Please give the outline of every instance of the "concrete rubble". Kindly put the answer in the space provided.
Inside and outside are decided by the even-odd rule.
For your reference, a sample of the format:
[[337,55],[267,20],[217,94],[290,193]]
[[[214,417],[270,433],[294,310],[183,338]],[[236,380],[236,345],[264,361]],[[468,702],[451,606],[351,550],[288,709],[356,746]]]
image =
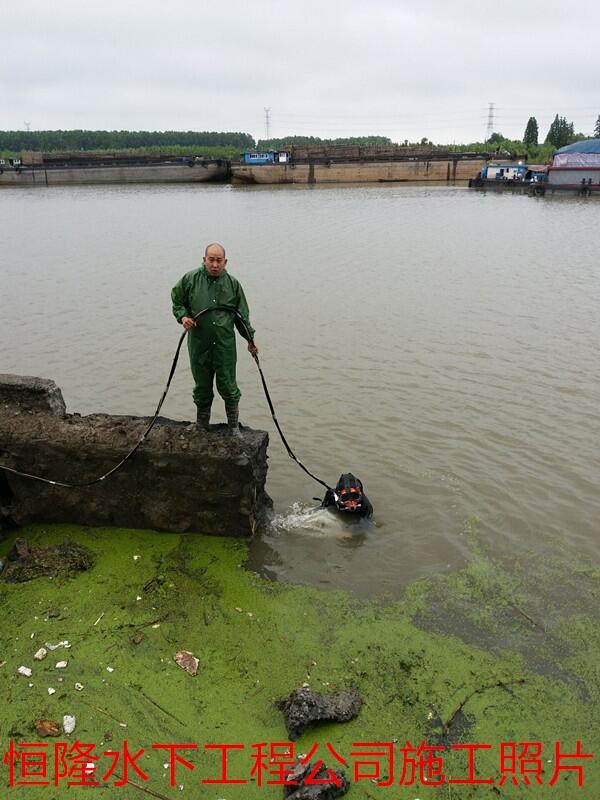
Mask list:
[[[25,538],[17,538],[11,550],[8,554],[5,567],[0,576],[0,580],[9,583],[23,582],[43,576],[53,577],[70,576],[78,572],[86,571],[92,568],[95,562],[94,556],[88,549],[68,540],[57,545],[43,546],[31,546]],[[43,647],[33,656],[38,660],[42,660],[47,652]]]
[[274,704],[281,710],[284,716],[289,737],[291,741],[295,740],[308,728],[318,722],[325,721],[346,722],[357,716],[362,706],[362,700],[359,694],[353,689],[332,694],[318,693],[306,688],[295,688],[287,698],[278,701]]
[[343,770],[327,768],[323,763],[316,769],[312,763],[299,763],[287,780],[294,781],[296,785],[292,784],[284,786],[284,794],[285,800],[334,800],[346,794],[349,788],[349,783]]
[[[244,428],[241,442],[227,437],[226,426],[213,425],[207,434],[199,433],[192,424],[159,418],[147,440],[123,467],[104,481],[83,488],[62,488],[0,471],[0,527],[38,522],[143,528],[177,532],[193,531],[210,534],[244,537],[251,536],[271,503],[265,491],[268,437],[266,432]],[[67,414],[61,391],[53,381],[39,378],[0,374],[0,463],[23,472],[63,482],[80,482],[100,476],[117,464],[139,440],[149,422],[148,418],[125,416]]]

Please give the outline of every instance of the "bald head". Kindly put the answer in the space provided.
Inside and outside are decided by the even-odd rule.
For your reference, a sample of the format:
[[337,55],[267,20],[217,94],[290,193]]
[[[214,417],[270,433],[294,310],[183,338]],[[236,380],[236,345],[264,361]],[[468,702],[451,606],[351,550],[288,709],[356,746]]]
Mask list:
[[227,261],[224,247],[218,243],[212,243],[206,246],[203,262],[204,267],[211,277],[218,278],[225,269]]
[[214,251],[216,254],[220,253],[224,259],[226,256],[225,248],[219,243],[211,243],[206,246],[204,255],[207,256],[209,252],[209,250],[213,251],[213,247],[217,249]]

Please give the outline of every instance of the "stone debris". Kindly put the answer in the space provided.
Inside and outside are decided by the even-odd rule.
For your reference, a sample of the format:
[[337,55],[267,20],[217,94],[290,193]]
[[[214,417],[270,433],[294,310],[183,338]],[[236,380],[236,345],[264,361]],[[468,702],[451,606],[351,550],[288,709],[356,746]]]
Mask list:
[[137,645],[141,643],[144,638],[144,634],[141,632],[136,632],[131,638],[130,640],[132,644]]
[[[288,781],[295,781],[298,785],[285,785],[284,790],[284,800],[334,800],[345,795],[349,788],[349,783],[342,769],[328,769],[323,762],[317,770],[312,763],[298,763],[288,777]],[[311,780],[310,784],[305,783],[309,775]],[[316,781],[327,781],[323,783],[316,783]]]
[[52,651],[62,647],[66,649],[70,649],[71,645],[68,640],[64,640],[54,644],[47,642],[46,641],[45,646],[48,650]]
[[76,724],[76,720],[75,716],[67,715],[65,714],[63,717],[63,729],[65,734],[71,734],[75,730]]
[[57,662],[55,666],[56,669],[65,669],[68,665],[68,661],[64,660]]
[[2,580],[9,583],[24,582],[43,576],[51,577],[68,576],[74,573],[90,569],[94,564],[94,556],[89,550],[67,539],[59,545],[37,546],[30,546],[26,539],[20,538],[15,540],[13,547],[8,554],[6,566],[2,573]]
[[76,682],[74,685],[76,690],[78,691],[82,691],[84,688],[83,684],[79,683],[81,682]]
[[61,732],[59,724],[49,719],[37,719],[34,723],[37,733],[43,738],[49,736],[56,737],[60,735]]
[[42,647],[34,654],[33,658],[36,660],[40,661],[47,657],[48,651],[46,648]]
[[276,701],[275,705],[283,712],[290,740],[295,740],[308,728],[316,722],[325,721],[347,722],[357,716],[362,706],[362,700],[358,693],[353,689],[333,694],[327,694],[319,693],[303,687],[294,689],[288,698]]
[[26,677],[31,677],[32,673],[32,669],[28,667],[24,666],[20,666],[17,670],[17,673]]
[[30,553],[29,545],[26,539],[22,538],[16,538],[13,546],[9,552],[7,557],[9,561],[15,561],[19,559],[24,559],[28,557]]
[[192,676],[196,676],[198,671],[199,661],[190,651],[178,651],[173,656],[173,661],[190,675]]
[[48,695],[53,695],[56,691],[54,688],[50,687],[47,689]]

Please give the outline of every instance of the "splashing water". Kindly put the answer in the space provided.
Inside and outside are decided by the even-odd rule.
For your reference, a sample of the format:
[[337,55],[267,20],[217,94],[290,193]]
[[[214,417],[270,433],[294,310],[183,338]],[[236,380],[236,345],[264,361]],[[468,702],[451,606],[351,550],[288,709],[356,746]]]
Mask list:
[[270,520],[266,535],[279,536],[284,533],[295,533],[304,536],[346,538],[358,535],[364,535],[369,525],[367,521],[342,515],[330,509],[295,501],[287,511],[281,514],[274,514]]

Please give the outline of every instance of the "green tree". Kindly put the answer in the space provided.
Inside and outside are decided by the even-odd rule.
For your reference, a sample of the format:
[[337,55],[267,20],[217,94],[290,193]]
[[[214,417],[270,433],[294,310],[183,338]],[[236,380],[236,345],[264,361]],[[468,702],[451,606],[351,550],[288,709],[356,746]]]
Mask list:
[[600,138],[600,114],[599,114],[595,124],[594,131],[594,138]]
[[574,137],[574,124],[567,122],[566,117],[561,117],[557,114],[554,120],[551,124],[545,142],[551,144],[556,148],[560,148],[572,142]]
[[505,141],[505,137],[501,133],[497,132],[493,132],[487,140],[487,144],[500,144]]
[[527,123],[523,138],[523,144],[528,147],[537,147],[539,131],[538,124],[536,118],[532,116],[529,119]]

